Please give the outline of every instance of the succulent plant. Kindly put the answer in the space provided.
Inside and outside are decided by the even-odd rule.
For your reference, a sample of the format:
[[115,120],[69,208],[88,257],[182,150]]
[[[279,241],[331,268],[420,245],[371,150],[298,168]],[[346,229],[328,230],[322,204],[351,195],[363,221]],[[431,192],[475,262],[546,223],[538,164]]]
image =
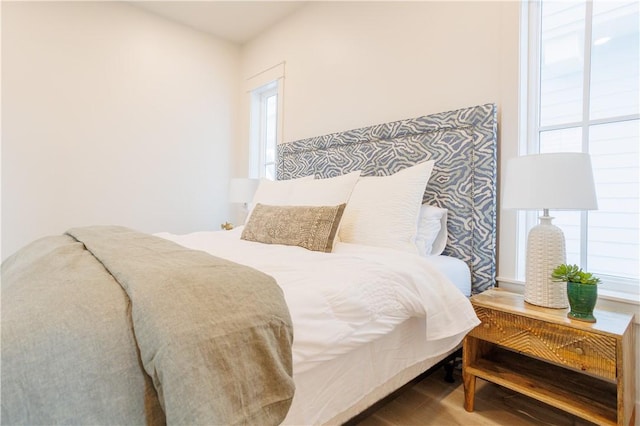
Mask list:
[[595,285],[600,282],[600,278],[596,277],[592,273],[586,272],[576,265],[562,264],[553,269],[551,277],[555,280],[553,281],[578,283],[588,285]]

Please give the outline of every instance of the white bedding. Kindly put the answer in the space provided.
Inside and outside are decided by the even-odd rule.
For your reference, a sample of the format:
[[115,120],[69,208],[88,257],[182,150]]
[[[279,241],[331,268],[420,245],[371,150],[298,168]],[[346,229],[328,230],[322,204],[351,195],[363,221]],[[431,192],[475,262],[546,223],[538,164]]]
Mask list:
[[411,317],[426,317],[426,340],[435,341],[454,336],[462,336],[479,322],[466,296],[435,266],[438,262],[401,251],[337,242],[333,253],[314,252],[299,247],[265,244],[240,240],[242,226],[231,231],[199,232],[185,235],[155,234],[187,247],[205,251],[213,255],[253,267],[273,276],[283,290],[291,315],[294,327],[293,361],[295,374],[303,373],[318,364],[335,358],[388,333],[396,326]]

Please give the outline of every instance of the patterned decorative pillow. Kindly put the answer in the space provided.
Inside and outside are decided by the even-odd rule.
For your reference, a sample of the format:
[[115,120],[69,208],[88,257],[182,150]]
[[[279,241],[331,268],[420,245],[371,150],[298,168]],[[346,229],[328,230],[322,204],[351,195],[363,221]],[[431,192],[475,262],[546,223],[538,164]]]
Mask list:
[[275,206],[258,203],[255,207],[243,230],[241,238],[245,240],[271,244],[278,244],[298,246],[314,251],[331,252],[337,232],[346,204],[342,204],[335,206]]

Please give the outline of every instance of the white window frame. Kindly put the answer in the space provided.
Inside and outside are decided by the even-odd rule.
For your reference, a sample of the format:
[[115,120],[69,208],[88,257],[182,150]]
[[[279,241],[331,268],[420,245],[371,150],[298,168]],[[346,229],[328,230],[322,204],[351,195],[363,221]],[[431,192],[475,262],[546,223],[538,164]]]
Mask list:
[[[540,88],[539,81],[540,73],[539,60],[541,51],[540,40],[540,31],[542,1],[523,2],[521,23],[523,27],[521,33],[527,42],[520,45],[528,50],[522,57],[522,69],[526,71],[526,78],[522,80],[527,89],[522,88],[521,93],[527,95],[521,103],[524,113],[520,116],[527,119],[522,128],[519,149],[519,153],[534,154],[539,152],[539,133],[543,131],[580,126],[582,130],[582,141],[583,151],[586,152],[589,140],[589,127],[593,125],[618,122],[640,118],[640,114],[610,118],[604,120],[584,119],[576,123],[548,126],[539,126],[539,116]],[[602,279],[601,294],[607,294],[615,298],[637,300],[640,293],[640,280],[606,275],[599,275]],[[516,262],[516,276],[520,279],[524,277],[526,249],[524,236],[538,221],[539,212],[519,212],[517,219],[518,227],[517,232],[518,236]],[[591,19],[593,4],[587,0],[585,13],[587,17],[585,24],[585,57],[583,91],[583,111],[589,111],[589,91],[591,71],[591,39],[592,23]],[[581,212],[581,250],[580,259],[581,265],[587,265],[586,236],[586,225],[588,212]]]
[[[276,146],[283,141],[283,109],[284,87],[284,62],[261,72],[247,80],[246,91],[249,95],[250,113],[249,154],[249,178],[264,178],[267,164],[266,155],[266,103],[268,98],[273,95],[277,95],[276,141]],[[277,174],[277,158],[275,158],[273,164]]]
[[262,178],[266,177],[266,168],[270,165],[276,166],[276,160],[268,161],[266,157],[267,145],[267,100],[273,96],[278,96],[278,85],[276,80],[258,88],[251,92],[251,115],[250,126],[251,130],[250,143],[250,177]]

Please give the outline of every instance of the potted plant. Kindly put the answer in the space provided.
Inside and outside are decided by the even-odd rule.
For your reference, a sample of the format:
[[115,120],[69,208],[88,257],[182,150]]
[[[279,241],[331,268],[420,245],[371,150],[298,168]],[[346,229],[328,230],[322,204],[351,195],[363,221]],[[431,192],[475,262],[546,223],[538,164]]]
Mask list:
[[552,277],[554,281],[567,282],[567,294],[571,311],[566,315],[570,318],[582,321],[591,322],[596,322],[593,312],[597,299],[597,285],[601,279],[592,274],[584,271],[576,265],[561,264],[552,271]]

